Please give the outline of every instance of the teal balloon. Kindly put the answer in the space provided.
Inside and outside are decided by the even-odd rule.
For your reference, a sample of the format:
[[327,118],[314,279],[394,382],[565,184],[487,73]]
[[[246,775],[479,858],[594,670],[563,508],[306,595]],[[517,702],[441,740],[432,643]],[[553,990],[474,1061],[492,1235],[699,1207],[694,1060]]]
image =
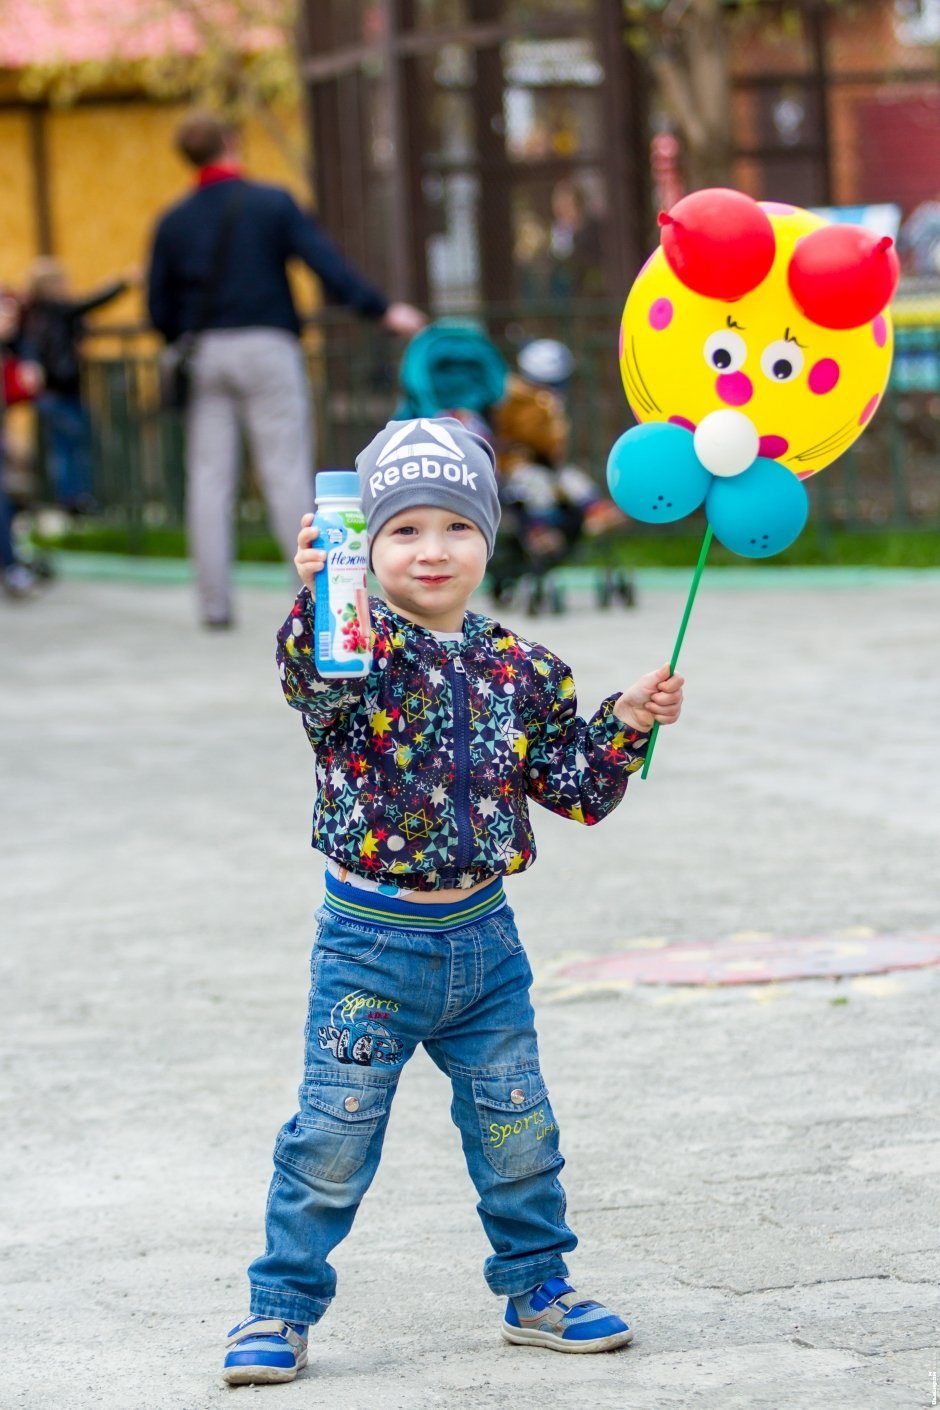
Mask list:
[[713,478],[695,455],[692,433],[682,427],[666,423],[646,423],[630,429],[617,439],[608,456],[607,477],[611,496],[622,511],[640,522],[661,523],[674,522],[693,512],[702,504]]
[[760,457],[741,475],[714,478],[705,501],[706,516],[718,540],[733,552],[748,558],[765,558],[781,552],[796,540],[806,523],[808,515],[808,496],[803,485],[792,472],[775,460]]

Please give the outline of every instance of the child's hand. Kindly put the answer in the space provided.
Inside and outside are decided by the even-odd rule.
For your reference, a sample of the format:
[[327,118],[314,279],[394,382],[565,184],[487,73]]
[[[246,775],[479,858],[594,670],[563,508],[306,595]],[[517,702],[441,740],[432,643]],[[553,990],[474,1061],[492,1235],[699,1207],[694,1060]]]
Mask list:
[[652,729],[654,722],[663,725],[673,724],[678,718],[682,708],[684,677],[672,674],[668,664],[655,671],[646,674],[621,694],[614,706],[613,712],[618,719],[632,728],[645,733]]
[[304,585],[309,589],[312,597],[315,593],[315,577],[325,564],[327,554],[324,550],[312,547],[313,541],[319,534],[318,528],[313,525],[313,513],[308,513],[302,518],[300,531],[298,535],[298,549],[294,559],[296,569]]

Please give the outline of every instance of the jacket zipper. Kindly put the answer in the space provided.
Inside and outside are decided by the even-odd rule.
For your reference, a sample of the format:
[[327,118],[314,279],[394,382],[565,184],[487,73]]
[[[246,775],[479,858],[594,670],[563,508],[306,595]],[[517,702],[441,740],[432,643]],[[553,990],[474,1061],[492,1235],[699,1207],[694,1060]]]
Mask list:
[[469,866],[472,848],[472,832],[470,818],[469,789],[470,771],[468,694],[465,668],[459,656],[454,656],[446,664],[451,681],[454,710],[455,815],[457,830],[457,849],[456,864],[458,869],[464,870]]

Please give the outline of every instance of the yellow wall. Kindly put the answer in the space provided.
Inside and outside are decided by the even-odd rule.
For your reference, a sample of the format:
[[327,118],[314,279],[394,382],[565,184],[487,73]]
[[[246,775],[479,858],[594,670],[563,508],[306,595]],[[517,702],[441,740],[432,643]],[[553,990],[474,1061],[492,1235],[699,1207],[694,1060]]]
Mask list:
[[[161,211],[191,188],[193,172],[172,150],[172,134],[185,109],[143,100],[82,105],[45,112],[50,212],[55,255],[63,261],[75,290],[81,292],[133,268],[145,270],[153,223]],[[38,250],[34,179],[27,115],[9,111],[0,113],[0,247],[0,282],[22,287]],[[268,133],[257,122],[246,125],[243,137],[245,167],[250,176],[288,186],[302,199],[309,199],[304,183]],[[137,322],[145,317],[140,292],[130,292],[98,314],[97,322]],[[298,299],[304,308],[315,304],[314,280],[303,275],[296,280]],[[301,131],[298,112],[279,115],[282,124],[297,142]]]
[[35,200],[27,114],[8,110],[0,113],[0,285],[17,285],[36,246]]

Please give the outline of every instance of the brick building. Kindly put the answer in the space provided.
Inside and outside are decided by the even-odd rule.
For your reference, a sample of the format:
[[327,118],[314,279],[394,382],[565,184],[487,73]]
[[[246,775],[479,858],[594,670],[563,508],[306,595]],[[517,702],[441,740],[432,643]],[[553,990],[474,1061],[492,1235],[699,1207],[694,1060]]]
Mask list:
[[[652,243],[657,187],[650,170],[650,135],[669,125],[642,63],[624,37],[622,0],[307,0],[303,70],[309,101],[321,215],[346,248],[409,296],[440,310],[557,300],[558,296],[620,296]],[[734,155],[729,180],[756,196],[813,204],[897,203],[906,214],[940,187],[940,3],[928,0],[913,14],[903,0],[873,0],[848,7],[809,2],[801,6],[728,7]]]

